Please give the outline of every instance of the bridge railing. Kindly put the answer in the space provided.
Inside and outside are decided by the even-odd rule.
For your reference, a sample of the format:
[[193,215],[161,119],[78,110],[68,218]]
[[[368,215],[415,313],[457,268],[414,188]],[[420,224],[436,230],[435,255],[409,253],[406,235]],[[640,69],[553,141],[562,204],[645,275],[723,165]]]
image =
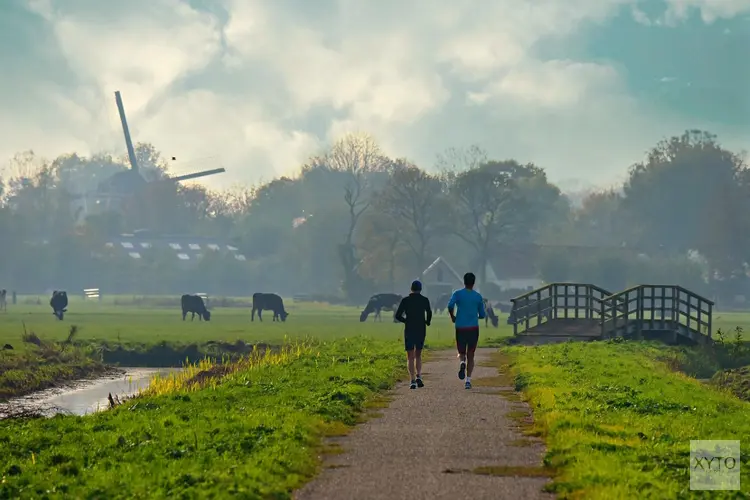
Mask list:
[[606,337],[617,332],[621,329],[627,328],[632,322],[641,320],[642,316],[641,298],[642,296],[642,286],[635,286],[609,296],[604,298],[601,302],[600,321],[602,336]]
[[651,330],[673,329],[680,324],[688,329],[707,335],[710,340],[712,336],[712,317],[714,302],[684,288],[674,285],[649,285],[639,285],[605,298],[603,304],[601,318],[602,336],[611,336],[632,327],[638,331]]
[[597,319],[600,315],[602,299],[613,294],[607,290],[592,284],[578,283],[551,283],[510,300],[513,305],[509,316],[508,323],[513,325],[514,335],[554,319]]

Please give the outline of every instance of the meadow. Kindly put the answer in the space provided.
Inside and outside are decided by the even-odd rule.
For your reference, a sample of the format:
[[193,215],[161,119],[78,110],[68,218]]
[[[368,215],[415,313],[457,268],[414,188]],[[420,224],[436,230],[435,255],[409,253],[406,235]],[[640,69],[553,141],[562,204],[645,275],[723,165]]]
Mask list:
[[[20,389],[40,388],[51,379],[81,376],[81,370],[95,376],[106,366],[101,361],[102,347],[132,353],[144,349],[159,355],[137,359],[163,361],[168,348],[179,362],[193,345],[196,357],[213,341],[247,347],[230,362],[201,361],[174,377],[156,380],[144,394],[109,411],[84,417],[60,415],[50,419],[14,419],[3,421],[0,432],[0,499],[62,496],[80,498],[214,498],[228,493],[241,498],[291,498],[291,492],[319,470],[319,454],[341,451],[323,446],[323,436],[341,434],[362,418],[363,410],[385,404],[378,396],[404,374],[402,328],[384,311],[382,322],[359,323],[359,308],[285,301],[290,315],[286,322],[250,321],[249,307],[214,307],[211,322],[182,321],[179,307],[162,305],[174,299],[158,299],[158,308],[145,300],[114,299],[97,304],[73,297],[64,321],[55,320],[48,306],[21,303],[0,314],[0,344],[12,343],[14,351],[0,351],[0,389],[7,381],[9,362],[17,362],[15,383],[27,383]],[[687,489],[689,439],[736,439],[750,434],[749,405],[726,391],[683,374],[707,379],[731,361],[739,367],[750,353],[736,354],[732,345],[712,351],[639,342],[610,342],[573,343],[536,347],[501,347],[495,360],[505,384],[513,385],[531,405],[535,422],[526,432],[543,436],[548,447],[544,465],[554,477],[551,489],[562,498],[684,498],[701,496]],[[428,348],[450,348],[453,344],[453,329],[447,315],[436,316],[428,333]],[[750,314],[716,313],[713,324],[731,341],[736,327],[750,327]],[[499,328],[483,328],[480,346],[500,345],[513,333],[501,315]],[[25,329],[39,338],[41,346],[20,340]],[[743,484],[750,484],[748,454],[743,455]],[[744,498],[739,496],[715,494],[710,498]],[[74,338],[69,337],[71,324],[77,327]]]
[[[68,336],[70,325],[78,326],[76,340],[96,342],[118,342],[126,344],[155,344],[161,342],[185,344],[213,341],[260,343],[278,345],[284,341],[311,337],[328,340],[355,335],[364,335],[397,340],[401,339],[402,326],[393,323],[389,312],[382,312],[382,322],[375,322],[370,318],[364,323],[359,322],[360,308],[314,303],[295,304],[291,299],[284,299],[289,316],[286,322],[271,322],[271,311],[265,311],[263,321],[250,321],[250,307],[211,307],[211,321],[207,323],[197,320],[191,321],[190,314],[182,321],[178,297],[173,298],[175,305],[171,307],[116,305],[112,301],[126,302],[121,298],[111,298],[101,303],[70,297],[70,303],[64,321],[57,320],[51,313],[51,309],[43,300],[41,305],[27,304],[20,300],[18,305],[9,305],[7,314],[0,312],[0,343],[19,344],[24,327],[46,340],[61,341]],[[430,342],[449,346],[453,337],[453,330],[447,314],[436,316],[427,334]],[[490,328],[492,338],[512,335],[511,329],[502,321],[498,328]]]
[[[199,361],[207,356],[219,359],[226,357],[233,359],[250,352],[255,345],[274,346],[306,339],[333,340],[357,336],[369,337],[402,345],[402,325],[392,323],[391,313],[383,312],[381,322],[359,322],[360,308],[311,303],[296,304],[290,299],[285,300],[286,308],[290,314],[286,322],[273,322],[271,314],[266,310],[264,320],[250,322],[250,307],[212,307],[211,322],[187,319],[182,321],[178,297],[109,297],[100,303],[71,296],[65,320],[58,321],[43,298],[21,297],[16,305],[9,304],[7,313],[0,313],[0,345],[10,344],[14,350],[0,351],[0,400],[53,386],[63,382],[103,374],[107,365],[153,367],[178,366]],[[452,345],[454,336],[449,317],[444,314],[436,316],[428,333],[427,347],[447,347]],[[483,346],[513,333],[502,321],[499,328],[491,328],[482,339]],[[216,299],[216,303],[237,302],[244,299]],[[66,347],[73,324],[76,332]],[[23,341],[23,336],[30,337],[34,342]]]
[[669,358],[680,354],[679,350],[648,342],[609,342],[571,343],[543,346],[531,349],[515,347],[508,349],[496,361],[515,389],[523,392],[533,411],[534,423],[526,432],[543,436],[548,448],[544,463],[555,477],[550,489],[561,498],[621,499],[642,498],[746,498],[750,487],[750,454],[743,442],[741,477],[744,493],[727,491],[701,492],[689,490],[690,439],[736,440],[750,436],[750,404],[670,368]]
[[148,394],[129,401],[109,411],[82,417],[59,415],[50,419],[28,419],[6,420],[0,428],[0,498],[48,498],[60,495],[67,498],[218,498],[230,495],[240,498],[291,498],[291,491],[317,472],[322,436],[344,433],[378,392],[390,387],[403,371],[403,352],[400,344],[359,337],[325,342],[294,343],[279,351],[250,356],[226,371],[206,363],[179,376],[155,381]]

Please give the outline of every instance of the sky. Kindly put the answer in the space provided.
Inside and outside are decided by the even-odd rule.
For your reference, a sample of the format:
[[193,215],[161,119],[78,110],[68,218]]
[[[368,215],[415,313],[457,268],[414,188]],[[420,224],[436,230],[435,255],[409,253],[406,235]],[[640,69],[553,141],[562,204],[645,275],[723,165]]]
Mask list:
[[711,130],[727,148],[750,149],[750,57],[750,0],[127,0],[1,0],[0,11],[0,163],[29,148],[48,159],[64,153],[125,152],[113,91],[121,90],[133,140],[153,143],[167,158],[174,156],[170,171],[180,173],[223,166],[228,172],[205,180],[211,187],[253,183],[296,172],[301,164],[347,132],[369,132],[391,157],[407,157],[427,170],[435,167],[436,155],[447,148],[479,144],[492,158],[535,162],[564,187],[621,183],[631,165],[659,140],[695,128]]

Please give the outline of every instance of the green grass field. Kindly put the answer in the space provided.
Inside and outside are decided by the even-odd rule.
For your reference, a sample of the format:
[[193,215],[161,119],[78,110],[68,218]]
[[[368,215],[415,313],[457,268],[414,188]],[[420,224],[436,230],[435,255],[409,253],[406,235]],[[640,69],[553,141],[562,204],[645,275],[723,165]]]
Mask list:
[[[533,409],[536,430],[544,437],[548,447],[545,463],[556,472],[551,490],[563,498],[620,499],[643,498],[744,498],[750,489],[750,456],[744,443],[741,469],[744,494],[731,491],[690,492],[689,485],[690,440],[741,440],[750,435],[750,404],[670,369],[662,360],[671,349],[660,345],[635,342],[597,342],[592,344],[567,343],[530,349],[518,348],[504,349],[512,361],[510,371],[517,389],[524,391]],[[506,358],[498,364],[505,370]]]
[[[273,322],[269,311],[264,312],[264,320],[251,322],[249,308],[212,308],[211,322],[191,321],[189,315],[183,323],[179,306],[168,308],[117,306],[110,302],[98,303],[71,298],[64,320],[60,321],[53,316],[49,305],[9,304],[7,313],[0,313],[0,343],[21,347],[20,339],[24,330],[33,331],[42,339],[60,341],[66,338],[71,324],[78,327],[77,340],[153,344],[164,341],[183,344],[216,341],[280,344],[285,339],[298,339],[309,337],[326,340],[363,335],[400,342],[402,335],[402,325],[393,323],[389,312],[382,312],[383,322],[374,322],[369,317],[366,323],[359,323],[360,308],[305,303],[295,305],[291,300],[285,301],[289,316],[286,322]],[[454,337],[453,328],[446,313],[435,317],[428,331],[428,343],[434,345],[449,345]],[[504,317],[498,328],[490,327],[484,330],[483,340],[511,335],[512,331],[504,322]]]
[[[162,297],[150,299],[152,303],[162,304],[172,302],[170,307],[137,306],[132,303],[150,303],[142,298],[111,297],[101,303],[70,296],[68,310],[63,321],[57,319],[42,299],[38,306],[33,298],[20,298],[18,305],[9,305],[7,313],[0,313],[0,345],[11,344],[13,351],[0,351],[0,400],[53,386],[57,383],[100,374],[104,367],[90,358],[123,366],[179,366],[187,360],[194,362],[207,355],[223,357],[237,341],[244,343],[245,353],[255,344],[280,345],[286,342],[304,339],[331,340],[362,336],[385,341],[401,347],[403,326],[392,322],[392,313],[382,312],[382,322],[371,321],[359,322],[359,308],[309,303],[295,304],[290,300],[285,301],[289,316],[286,322],[272,322],[272,315],[266,312],[264,321],[250,321],[250,309],[242,307],[212,307],[212,321],[182,320],[178,297]],[[444,314],[435,317],[428,331],[427,348],[449,347],[453,344],[454,332],[448,316]],[[480,345],[489,345],[513,332],[502,321],[499,328],[488,327],[482,336]],[[78,349],[64,349],[56,344],[66,340],[73,325],[77,328],[74,341]],[[50,345],[43,349],[22,340],[24,333],[31,333]],[[223,346],[207,346],[211,341],[227,343]]]
[[130,401],[110,411],[97,413],[86,417],[60,416],[50,419],[9,420],[0,427],[0,499],[21,498],[219,498],[291,498],[291,491],[318,471],[321,436],[344,433],[348,425],[356,424],[358,412],[380,391],[389,387],[403,371],[403,353],[396,343],[359,338],[291,346],[282,352],[239,363],[234,372],[211,382],[190,372],[175,384],[167,380],[156,384],[153,393]]
[[[205,344],[210,341],[261,343],[287,347],[223,366],[205,362],[174,379],[157,381],[146,394],[111,411],[84,417],[60,416],[50,419],[6,420],[0,428],[0,463],[0,499],[49,497],[210,498],[229,493],[240,498],[290,498],[291,492],[317,471],[322,436],[344,432],[366,406],[376,404],[376,396],[405,372],[401,327],[384,312],[382,322],[359,323],[359,309],[288,302],[289,319],[285,322],[250,322],[249,308],[212,307],[212,322],[182,321],[179,307],[146,307],[120,302],[93,303],[73,298],[64,321],[57,321],[47,305],[19,304],[0,314],[0,344],[11,343],[16,349],[0,353],[0,387],[7,383],[10,363],[15,362],[12,382],[25,389],[40,388],[51,379],[79,377],[81,368],[95,374],[102,366],[81,356],[104,343],[124,346]],[[633,342],[599,342],[524,348],[502,348],[509,357],[498,359],[498,367],[506,372],[509,359],[514,383],[529,399],[539,431],[548,443],[546,463],[555,473],[553,488],[562,498],[689,498],[685,449],[691,439],[730,439],[750,435],[746,417],[750,404],[676,372],[680,369],[709,375],[720,368],[722,358],[704,351]],[[427,334],[430,349],[453,346],[453,328],[447,315],[436,316]],[[733,328],[750,326],[750,314],[716,313],[714,325],[732,335]],[[502,315],[499,328],[482,328],[481,345],[491,345],[513,334]],[[23,325],[45,342],[39,347],[21,341]],[[76,345],[64,348],[70,325],[77,325]],[[750,484],[750,467],[744,454],[743,483]]]

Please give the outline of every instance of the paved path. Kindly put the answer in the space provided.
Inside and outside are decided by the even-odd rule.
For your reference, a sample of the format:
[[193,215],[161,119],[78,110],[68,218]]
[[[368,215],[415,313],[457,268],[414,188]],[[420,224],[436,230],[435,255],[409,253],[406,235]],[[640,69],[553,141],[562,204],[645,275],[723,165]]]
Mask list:
[[[457,376],[458,363],[454,353],[439,352],[433,354],[433,361],[426,363],[423,370],[424,388],[410,390],[404,382],[395,387],[393,401],[380,418],[373,418],[357,427],[348,436],[331,439],[343,446],[344,454],[326,456],[322,473],[296,493],[296,500],[430,500],[466,498],[481,500],[511,499],[516,500],[550,499],[555,497],[541,491],[548,479],[532,477],[503,477],[473,474],[471,469],[484,466],[541,466],[543,451],[541,442],[532,446],[513,446],[515,440],[524,438],[513,420],[503,415],[521,409],[521,403],[511,402],[498,395],[498,387],[481,387],[476,384],[477,379],[497,376],[496,368],[476,366],[472,377],[475,387],[466,391]],[[477,364],[487,361],[492,349],[478,349]]]

